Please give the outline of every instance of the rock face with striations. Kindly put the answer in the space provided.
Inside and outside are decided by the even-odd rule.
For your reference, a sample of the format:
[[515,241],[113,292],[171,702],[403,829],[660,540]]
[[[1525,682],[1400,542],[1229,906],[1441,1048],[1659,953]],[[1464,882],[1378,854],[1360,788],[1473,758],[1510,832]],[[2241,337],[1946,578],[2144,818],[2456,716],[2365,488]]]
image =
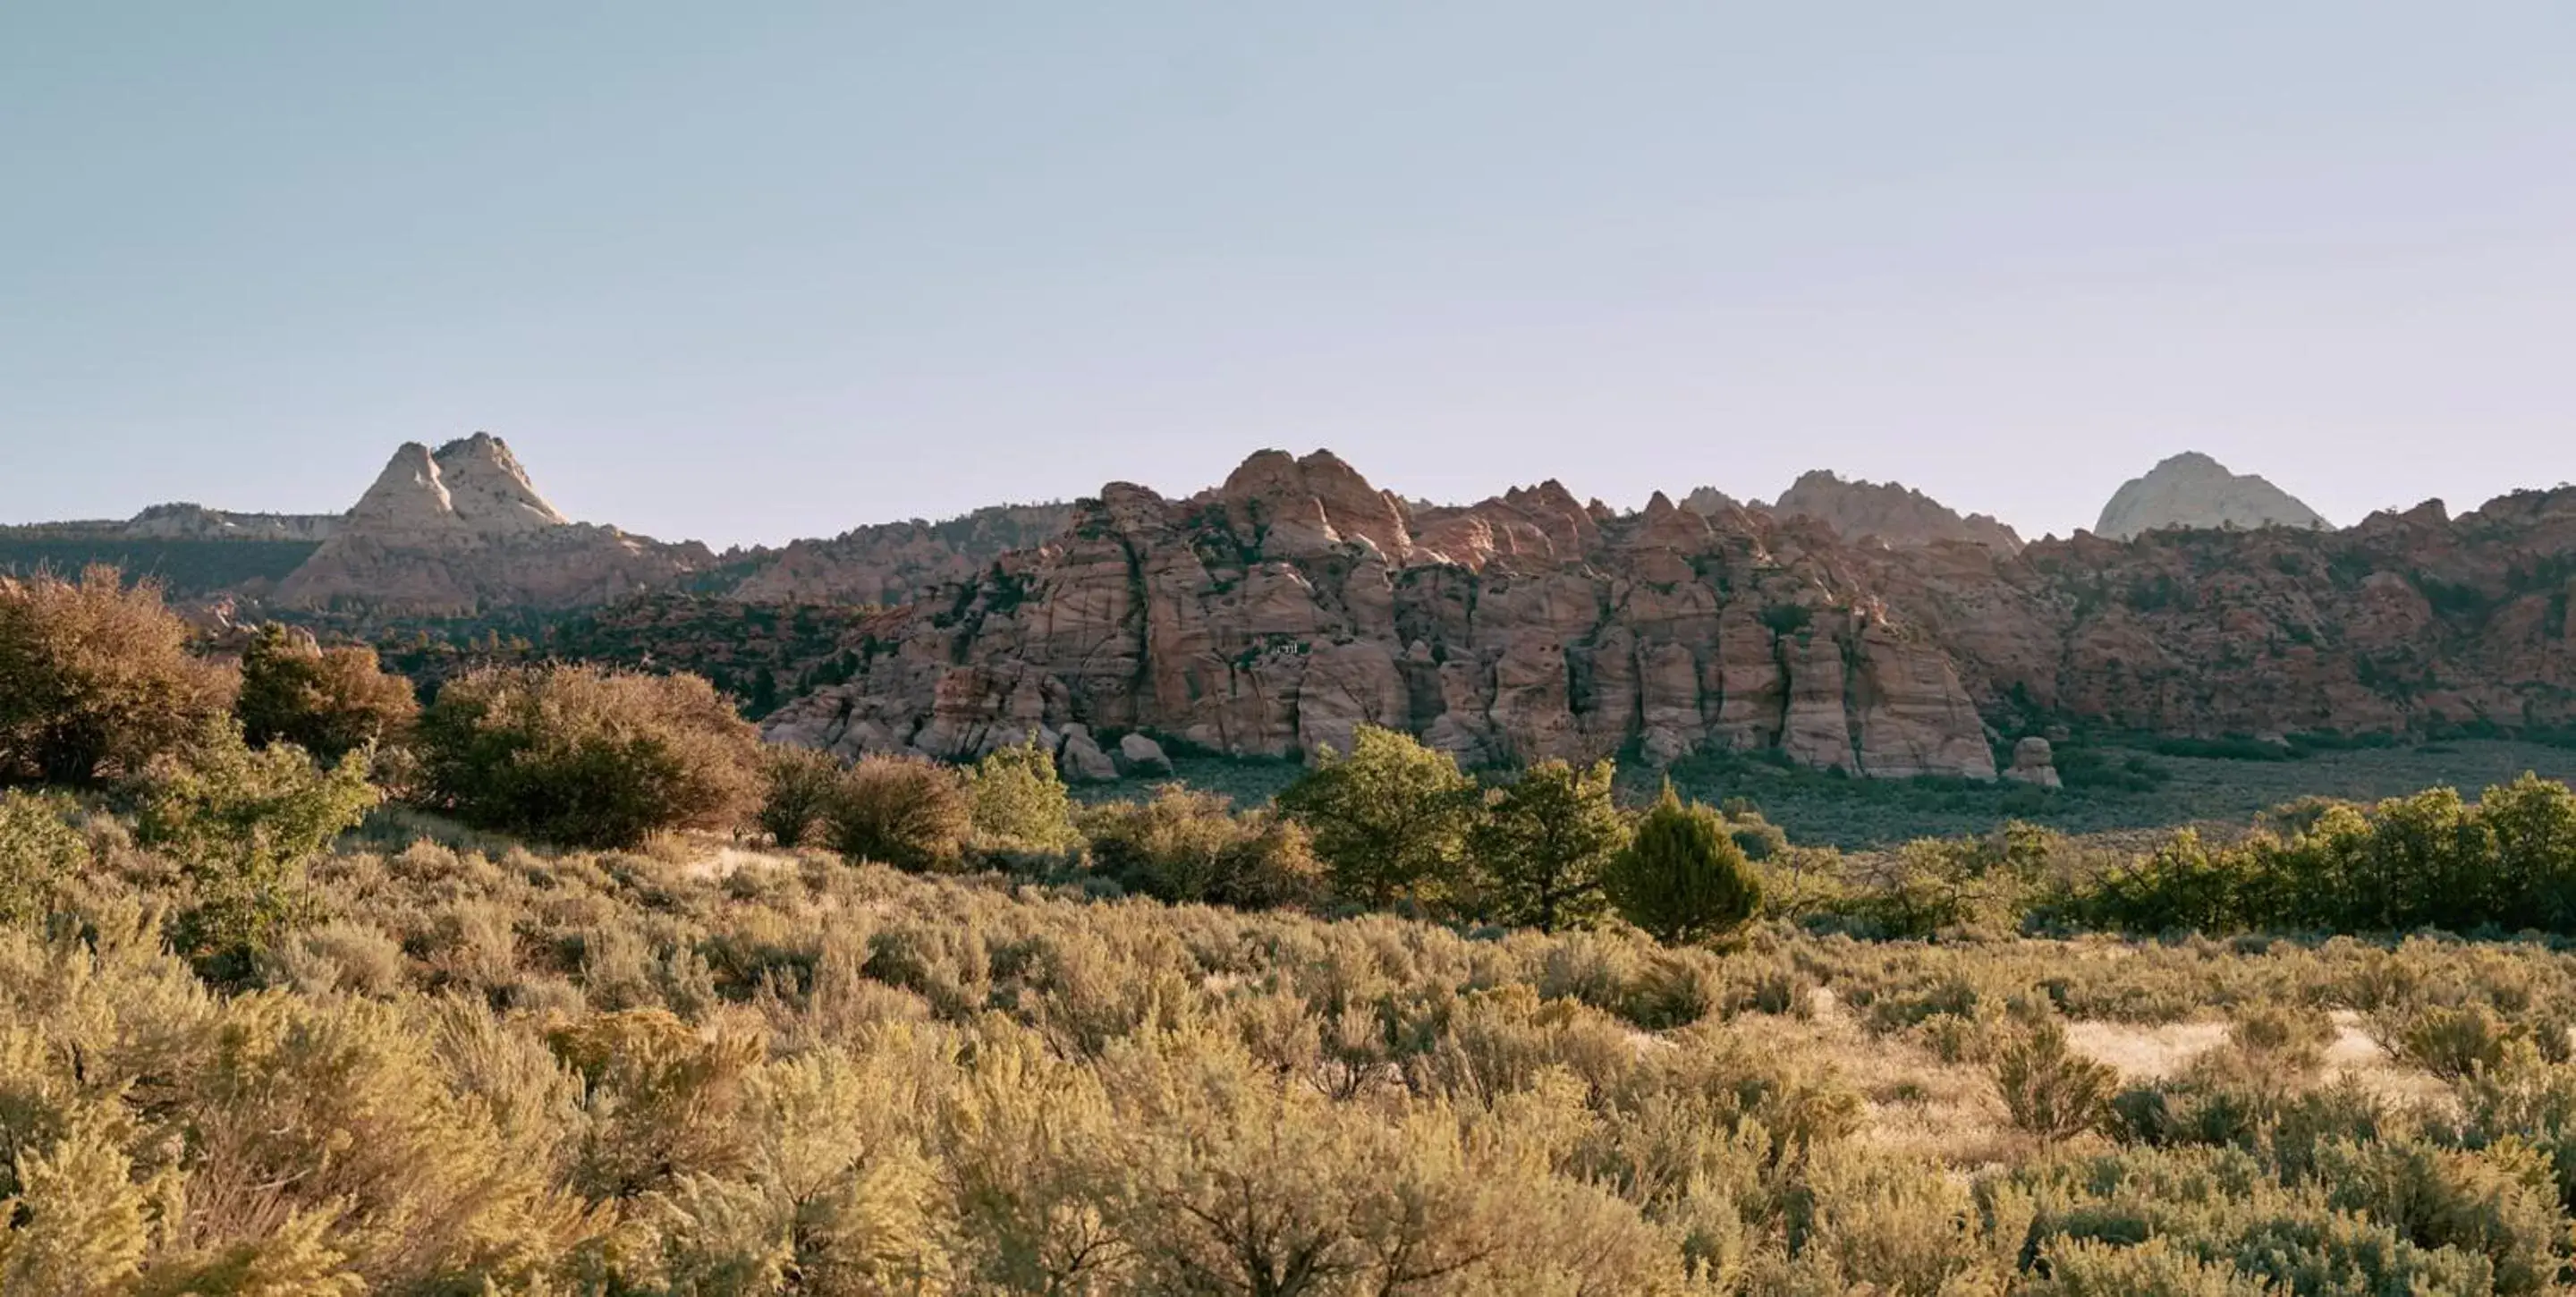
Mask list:
[[2252,530],[2269,526],[2316,530],[2331,527],[2321,515],[2260,476],[2234,474],[2209,456],[2187,451],[2160,462],[2148,474],[2125,483],[2106,504],[2094,529],[2097,535],[2124,541],[2151,531],[2172,528]]
[[1814,470],[1802,475],[1767,511],[1780,517],[1810,517],[1824,522],[1845,538],[1857,542],[1872,538],[1895,548],[1953,541],[1984,545],[2007,554],[2018,552],[2024,543],[2013,529],[1987,514],[1962,515],[1919,491],[1894,482],[1882,483],[1843,479],[1828,470]]
[[320,549],[278,585],[277,602],[290,607],[354,606],[385,613],[462,614],[499,606],[550,608],[601,602],[664,585],[713,561],[702,544],[668,545],[603,526],[572,523],[542,498],[504,442],[483,432],[432,450],[418,443],[405,443]]
[[977,578],[891,618],[853,678],[785,706],[765,726],[771,738],[844,752],[907,751],[968,758],[1034,733],[1052,745],[1070,729],[1160,732],[1215,751],[1275,757],[1347,749],[1359,724],[1405,728],[1473,763],[1597,758],[1634,743],[1660,761],[1703,749],[1786,749],[1794,759],[1862,774],[1995,776],[1985,725],[1946,655],[1856,587],[1830,530],[1802,519],[1778,523],[1739,511],[1716,521],[1657,497],[1643,513],[1619,517],[1548,482],[1463,508],[1422,508],[1375,488],[1334,455],[1253,455],[1221,486],[1180,501],[1125,483],[1078,504],[1067,532],[1040,549],[1005,556]]
[[[1216,751],[1277,756],[1344,749],[1360,723],[1403,728],[1469,761],[1516,762],[1634,750],[1655,762],[1703,751],[1778,752],[1798,764],[1871,776],[1995,775],[1994,743],[2070,720],[2170,735],[2557,729],[2576,725],[2576,489],[2515,493],[2455,520],[2436,501],[2344,529],[2158,530],[2126,542],[2088,534],[2009,550],[1989,544],[1856,545],[1823,520],[1749,510],[1710,496],[1617,516],[1548,482],[1461,508],[1427,507],[1376,491],[1338,458],[1264,453],[1219,487],[1179,501],[1123,483],[1077,505],[1066,533],[871,625],[856,674],[779,710],[770,737],[848,752],[905,750],[965,758],[1033,733],[1152,731]],[[2039,744],[2015,751],[2022,778],[2046,783]]]

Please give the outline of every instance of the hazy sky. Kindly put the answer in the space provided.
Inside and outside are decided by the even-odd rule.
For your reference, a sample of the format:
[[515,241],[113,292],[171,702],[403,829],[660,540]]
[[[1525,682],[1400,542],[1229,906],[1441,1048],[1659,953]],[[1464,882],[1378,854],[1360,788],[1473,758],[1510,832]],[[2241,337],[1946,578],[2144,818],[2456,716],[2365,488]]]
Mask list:
[[1699,484],[1768,497],[1809,466],[1901,480],[2034,533],[2088,524],[2118,482],[2184,447],[2269,476],[2338,521],[2438,494],[2461,510],[2503,489],[2576,477],[2576,3],[1538,3],[928,2],[0,2],[0,521],[125,514],[158,499],[320,512],[347,506],[399,441],[498,432],[567,512],[663,536],[763,542],[1006,500],[1086,495],[1112,477],[1194,491],[1257,447],[1330,448],[1406,495],[1466,500],[1549,475],[1624,508]]

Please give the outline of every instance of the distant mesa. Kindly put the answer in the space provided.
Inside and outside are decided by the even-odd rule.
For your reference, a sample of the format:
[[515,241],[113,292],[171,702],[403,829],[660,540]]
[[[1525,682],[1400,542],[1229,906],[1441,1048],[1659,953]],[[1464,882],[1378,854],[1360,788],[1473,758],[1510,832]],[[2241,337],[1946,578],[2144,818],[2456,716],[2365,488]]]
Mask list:
[[2099,536],[2126,541],[2151,531],[2176,528],[2251,530],[2266,527],[2330,529],[2333,525],[2307,505],[2260,476],[2233,473],[2215,459],[2198,452],[2185,452],[2162,461],[2144,476],[2127,481],[2107,502],[2094,529]]

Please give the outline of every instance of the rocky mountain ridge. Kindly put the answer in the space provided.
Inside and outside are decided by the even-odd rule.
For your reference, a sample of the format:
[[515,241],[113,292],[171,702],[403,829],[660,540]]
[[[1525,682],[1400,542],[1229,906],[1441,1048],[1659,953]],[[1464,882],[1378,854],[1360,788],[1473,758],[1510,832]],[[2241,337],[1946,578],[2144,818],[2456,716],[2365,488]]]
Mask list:
[[2024,542],[2013,529],[1987,514],[1962,515],[1920,491],[1892,481],[1885,483],[1844,479],[1830,470],[1812,470],[1801,476],[1766,509],[1780,517],[1807,517],[1823,521],[1844,537],[1857,542],[1874,538],[1891,546],[1922,546],[1944,540],[1986,545],[2008,554],[2020,551]]
[[928,597],[943,585],[962,580],[1008,551],[1041,545],[1063,530],[1074,513],[1070,503],[996,505],[938,522],[915,520],[859,527],[830,539],[797,540],[777,549],[759,549],[732,560],[729,567],[742,573],[725,590],[730,598],[752,603],[895,606]]
[[1664,761],[1713,744],[1736,751],[1779,749],[1803,764],[1882,776],[1997,773],[1983,724],[1946,658],[1854,587],[1832,531],[1801,518],[1777,522],[1741,510],[1713,520],[1657,496],[1643,513],[1618,517],[1550,482],[1458,509],[1416,511],[1325,451],[1298,458],[1268,450],[1250,458],[1221,486],[1178,501],[1123,482],[1080,504],[1067,535],[1041,549],[1004,557],[986,577],[908,611],[871,641],[855,678],[786,706],[768,725],[772,738],[851,752],[905,750],[963,758],[1036,732],[1051,741],[1076,724],[1096,730],[1154,730],[1223,753],[1280,757],[1346,749],[1361,722],[1405,728],[1473,763],[1604,756],[1634,743]]
[[1423,509],[1374,487],[1337,457],[1262,452],[1218,487],[1177,501],[1126,483],[1080,503],[1066,535],[882,621],[851,680],[785,705],[768,725],[772,738],[853,752],[903,749],[962,758],[1035,732],[1150,730],[1220,752],[1281,757],[1343,746],[1361,721],[1404,728],[1473,762],[1638,752],[1660,762],[1705,749],[1778,752],[1793,763],[1866,775],[1995,776],[1998,740],[2060,722],[2194,735],[2557,727],[2576,722],[2576,491],[2518,493],[2454,520],[2435,502],[2344,530],[2158,531],[2131,543],[2088,535],[2008,549],[1946,537],[1903,546],[1854,544],[1825,522],[1702,498],[1687,510],[1658,495],[1641,514],[1615,515],[1549,482],[1459,509]]

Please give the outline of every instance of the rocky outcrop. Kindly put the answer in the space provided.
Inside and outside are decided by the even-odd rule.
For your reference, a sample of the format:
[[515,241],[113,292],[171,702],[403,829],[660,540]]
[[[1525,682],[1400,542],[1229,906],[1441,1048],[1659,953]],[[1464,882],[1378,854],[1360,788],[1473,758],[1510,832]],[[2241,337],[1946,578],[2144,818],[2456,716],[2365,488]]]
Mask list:
[[796,541],[776,550],[758,550],[727,565],[741,572],[727,591],[731,598],[753,603],[899,605],[926,598],[944,585],[965,581],[1006,552],[1041,545],[1061,531],[1072,518],[1072,505],[1056,504],[995,506],[941,522],[910,521],[861,527],[829,539]]
[[481,432],[433,451],[418,443],[406,443],[318,550],[279,584],[275,601],[290,608],[359,607],[384,613],[461,614],[499,606],[557,608],[599,603],[663,587],[713,562],[701,544],[668,545],[604,526],[572,523],[543,499],[504,442]]
[[2124,541],[2161,528],[2248,529],[2268,527],[2323,529],[2332,525],[2299,500],[2259,476],[2234,474],[2207,455],[2189,451],[2161,461],[2148,474],[2125,483],[2107,502],[2094,529],[2097,535]]
[[1212,490],[1178,501],[1121,483],[1078,505],[1066,534],[892,617],[855,677],[784,707],[767,725],[771,738],[852,753],[909,750],[954,760],[1035,735],[1054,742],[1073,727],[1168,734],[1215,751],[1276,757],[1344,750],[1361,723],[1405,728],[1473,763],[1591,758],[1636,746],[1651,759],[1672,760],[1709,746],[1785,749],[1793,759],[1861,774],[1995,776],[1984,724],[1949,659],[1854,586],[1831,531],[1809,522],[1778,524],[1737,511],[1713,520],[1657,497],[1643,513],[1620,517],[1549,482],[1462,508],[1423,508],[1377,490],[1336,457],[1262,452]]
[[2053,746],[2047,738],[2038,735],[2021,738],[2015,745],[2010,766],[2002,772],[2004,778],[2047,788],[2062,787],[2062,779],[2053,762]]
[[[1465,507],[1437,508],[1384,496],[1335,458],[1269,453],[1215,489],[1177,501],[1122,483],[1077,506],[1066,534],[882,620],[851,680],[794,702],[773,718],[772,737],[845,751],[910,750],[963,758],[1035,732],[1052,742],[1074,724],[1166,734],[1218,751],[1281,757],[1343,748],[1360,723],[1401,727],[1470,762],[1517,762],[1628,751],[1661,763],[1702,751],[1779,752],[1798,764],[1880,777],[1932,774],[1995,777],[1997,741],[2070,722],[2177,735],[2555,730],[2576,722],[2576,490],[2514,494],[2455,521],[2436,502],[2344,529],[2158,530],[2124,543],[2088,533],[2011,550],[1988,543],[1857,544],[1821,518],[1750,511],[1706,496],[1684,508],[1659,495],[1640,513],[1616,516],[1550,482]],[[2046,783],[2036,752],[2021,751],[2022,777]]]
[[325,541],[337,530],[340,520],[338,515],[302,515],[228,512],[190,503],[173,503],[150,506],[114,529],[118,536],[137,539],[198,540]]
[[1825,523],[1841,536],[1856,543],[1873,539],[1890,546],[1918,546],[1947,541],[1984,545],[2007,554],[2018,552],[2024,543],[2011,527],[1986,514],[1962,515],[1917,490],[1893,482],[1883,483],[1842,479],[1831,471],[1815,470],[1802,475],[1781,497],[1766,507],[1769,513],[1784,517],[1809,517]]

